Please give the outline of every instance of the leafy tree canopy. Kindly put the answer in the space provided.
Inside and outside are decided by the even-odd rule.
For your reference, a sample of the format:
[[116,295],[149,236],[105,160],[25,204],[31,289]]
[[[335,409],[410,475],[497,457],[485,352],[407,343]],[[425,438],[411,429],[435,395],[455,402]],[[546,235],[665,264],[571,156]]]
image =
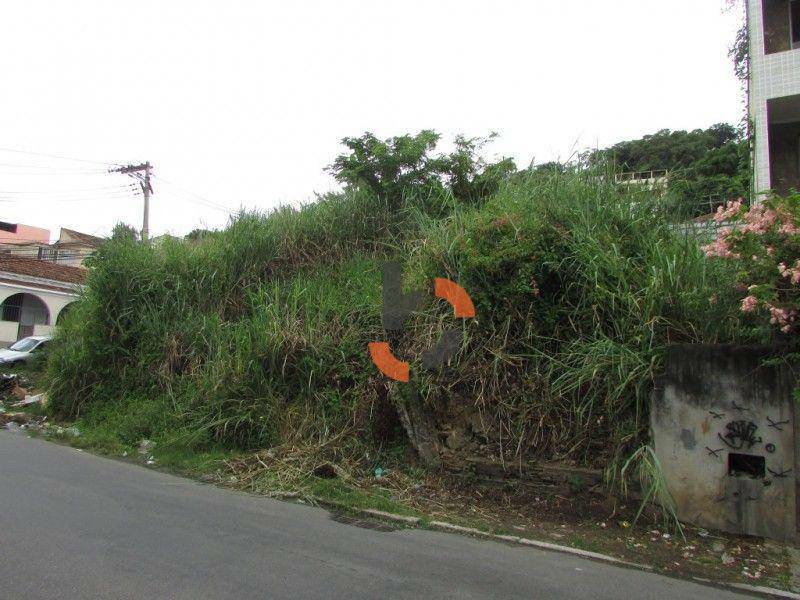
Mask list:
[[484,199],[495,192],[503,180],[516,170],[512,160],[508,158],[492,163],[487,162],[478,154],[495,135],[484,138],[466,138],[460,135],[454,140],[455,148],[450,154],[436,153],[436,147],[442,136],[431,130],[422,130],[418,134],[397,136],[382,141],[369,131],[358,137],[343,138],[342,143],[349,151],[338,156],[328,168],[338,181],[354,187],[367,187],[379,198],[388,202],[393,206],[399,206],[410,190],[434,192],[449,189],[457,199],[466,202],[475,202]]
[[694,216],[708,213],[727,201],[749,195],[750,179],[749,145],[736,128],[729,124],[721,123],[704,130],[682,131],[662,130],[639,139],[621,142],[609,148],[591,152],[586,158],[589,165],[610,164],[616,172],[669,171],[668,185],[669,199],[684,216]]
[[112,231],[111,240],[124,240],[139,241],[139,233],[132,225],[120,222],[115,225]]

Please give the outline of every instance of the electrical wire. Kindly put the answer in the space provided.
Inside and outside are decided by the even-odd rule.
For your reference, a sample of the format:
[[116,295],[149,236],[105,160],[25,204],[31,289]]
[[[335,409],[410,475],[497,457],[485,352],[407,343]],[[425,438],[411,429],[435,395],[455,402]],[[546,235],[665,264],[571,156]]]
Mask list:
[[139,185],[131,183],[132,184],[122,185],[108,186],[88,188],[77,188],[66,190],[0,190],[0,195],[13,194],[21,194],[52,195],[66,194],[71,195],[76,193],[87,192],[110,191],[129,189],[139,189]]
[[187,195],[194,198],[195,203],[202,204],[211,208],[215,208],[231,215],[238,213],[238,211],[228,206],[211,200],[200,195],[158,175],[153,174],[153,177],[164,183],[172,186]]
[[29,171],[28,172],[20,171],[16,172],[10,171],[0,171],[0,175],[7,176],[24,176],[29,177],[33,175],[37,177],[48,176],[58,176],[71,175],[76,176],[99,175],[107,175],[110,173],[106,170],[93,170],[81,171],[73,170],[71,171],[47,171],[34,173]]
[[5,152],[35,156],[39,156],[44,157],[93,164],[99,164],[107,166],[122,166],[120,163],[92,160],[61,155],[29,151],[25,150],[0,147],[0,152]]

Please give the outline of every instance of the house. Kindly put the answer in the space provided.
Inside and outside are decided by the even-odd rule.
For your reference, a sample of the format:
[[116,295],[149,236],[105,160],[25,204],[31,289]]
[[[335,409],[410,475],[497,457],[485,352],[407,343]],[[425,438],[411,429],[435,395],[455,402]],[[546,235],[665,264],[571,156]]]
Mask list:
[[103,238],[61,227],[59,239],[51,246],[54,258],[43,255],[39,257],[45,260],[55,260],[60,264],[78,267],[82,267],[85,259],[100,247],[100,245],[106,240]]
[[49,244],[50,235],[50,231],[46,229],[20,224],[15,224],[4,222],[0,222],[0,244],[13,244],[17,245],[36,244],[40,244],[45,245]]
[[85,259],[95,251],[105,240],[103,238],[61,227],[59,238],[53,245],[49,243],[50,234],[49,230],[18,224],[0,223],[0,254],[8,254],[53,262],[68,266],[83,267]]
[[30,335],[47,335],[53,332],[54,327],[64,316],[83,289],[87,273],[86,269],[10,254],[0,254],[0,344],[8,344]]
[[757,194],[771,189],[783,194],[793,189],[800,189],[800,0],[747,0],[747,6],[750,50],[749,113],[754,135],[754,189]]
[[46,229],[15,223],[0,222],[0,251],[17,255],[38,258],[41,252],[41,248],[49,247],[50,231]]

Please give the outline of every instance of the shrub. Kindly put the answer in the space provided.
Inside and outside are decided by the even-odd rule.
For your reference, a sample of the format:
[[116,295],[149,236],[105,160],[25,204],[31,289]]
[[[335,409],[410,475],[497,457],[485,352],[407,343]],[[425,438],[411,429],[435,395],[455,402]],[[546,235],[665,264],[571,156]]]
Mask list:
[[760,317],[785,335],[794,334],[798,331],[798,312],[800,308],[800,195],[795,194],[787,197],[774,196],[748,209],[741,200],[729,202],[725,208],[720,207],[714,218],[720,223],[729,222],[731,226],[722,227],[715,240],[704,248],[708,255],[735,262],[739,266],[738,287],[748,292],[741,302],[741,312]]
[[[411,250],[407,270],[410,284],[419,287],[436,275],[458,281],[472,296],[478,311],[477,323],[469,326],[459,365],[440,377],[430,376],[426,381],[427,401],[442,421],[460,406],[474,406],[481,417],[468,425],[493,455],[517,460],[523,457],[564,458],[602,465],[621,446],[631,448],[646,435],[648,395],[654,377],[661,369],[664,348],[670,343],[731,341],[738,337],[734,292],[725,286],[734,276],[729,265],[706,261],[694,236],[669,226],[646,193],[624,194],[597,174],[553,171],[547,177],[540,174],[504,188],[482,208],[460,209],[449,218],[431,223],[420,242]],[[429,312],[415,324],[426,332],[428,344],[439,330],[439,313]],[[419,347],[408,354],[419,356]]]

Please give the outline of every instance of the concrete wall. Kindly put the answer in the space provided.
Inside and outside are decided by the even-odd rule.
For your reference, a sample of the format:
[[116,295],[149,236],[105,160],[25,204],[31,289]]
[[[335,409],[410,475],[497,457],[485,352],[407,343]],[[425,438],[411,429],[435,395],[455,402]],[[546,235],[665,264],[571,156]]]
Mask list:
[[50,231],[46,229],[20,224],[16,224],[16,231],[12,232],[0,230],[0,243],[14,243],[37,242],[45,244],[49,244]]
[[55,325],[35,325],[33,335],[38,336],[53,335],[55,329]]
[[0,321],[0,347],[6,347],[16,340],[18,335],[19,323],[8,321]]
[[655,386],[651,416],[651,432],[656,452],[682,521],[733,533],[763,536],[783,540],[796,539],[796,424],[792,393],[795,381],[787,365],[763,367],[762,363],[770,354],[763,348],[694,345],[673,347],[668,350],[665,375]]

